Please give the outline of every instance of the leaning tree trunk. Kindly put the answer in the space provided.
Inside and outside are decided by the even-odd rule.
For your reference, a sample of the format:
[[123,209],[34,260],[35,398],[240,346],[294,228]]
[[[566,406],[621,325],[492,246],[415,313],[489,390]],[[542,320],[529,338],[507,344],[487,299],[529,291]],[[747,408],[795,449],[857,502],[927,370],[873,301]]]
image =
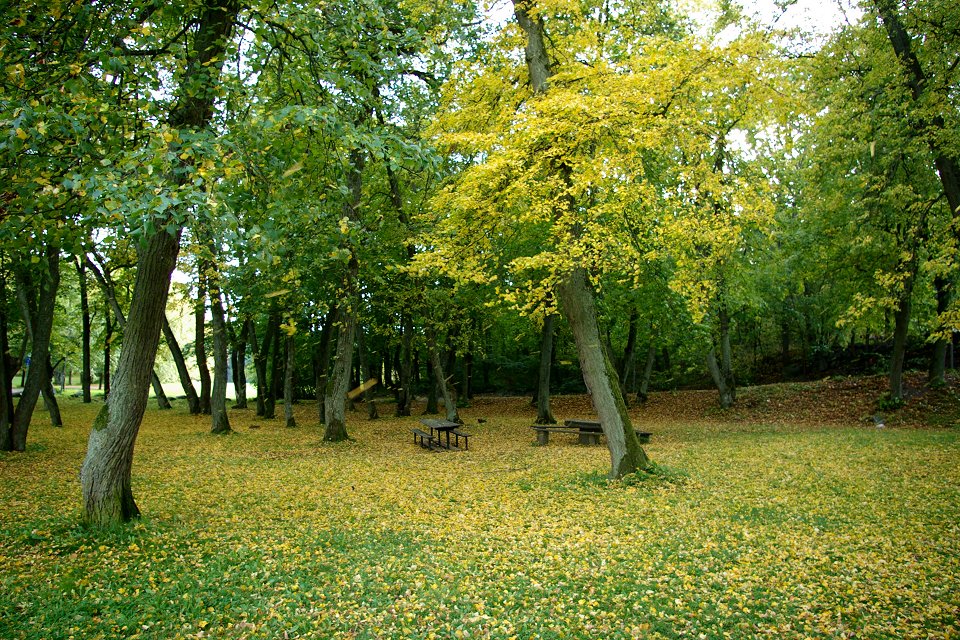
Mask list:
[[[131,471],[135,441],[147,403],[149,382],[158,346],[171,276],[179,249],[181,227],[170,233],[164,220],[159,220],[154,232],[145,238],[140,252],[128,323],[113,390],[107,403],[94,423],[81,473],[81,482],[84,506],[83,518],[86,523],[101,527],[114,526],[140,515],[131,488]],[[174,129],[203,129],[211,120],[222,63],[229,38],[239,10],[238,0],[209,0],[201,5],[192,40],[192,47],[187,46],[182,75],[167,123]],[[170,177],[171,184],[181,183],[184,177]]]
[[162,332],[177,369],[179,378],[187,400],[190,414],[197,415],[201,414],[199,399],[197,392],[194,386],[181,348],[169,324],[165,313],[162,322]]
[[211,377],[207,361],[205,333],[206,329],[205,319],[207,294],[205,285],[206,275],[200,274],[195,313],[195,352],[200,381],[199,402],[200,412],[205,415],[211,414]]
[[111,345],[114,334],[114,328],[110,316],[109,311],[105,311],[105,327],[103,357],[103,372],[101,378],[101,383],[103,390],[105,403],[109,396],[111,384]]
[[210,294],[210,303],[212,320],[214,357],[214,376],[210,399],[211,417],[211,433],[220,434],[232,432],[227,411],[226,391],[228,378],[227,366],[228,358],[228,342],[226,331],[225,313],[222,301],[222,294],[218,283],[214,283],[211,287]]
[[296,422],[293,411],[294,391],[294,374],[296,365],[295,350],[295,334],[288,334],[285,339],[286,361],[284,380],[284,402],[285,426],[289,428],[296,427]]
[[550,390],[551,369],[556,318],[556,314],[550,313],[544,317],[541,338],[537,399],[537,416],[534,424],[555,424],[556,420],[551,411]]
[[83,403],[92,403],[91,386],[92,382],[91,369],[91,319],[89,305],[86,266],[82,260],[77,260],[76,267],[80,285],[80,296],[82,323],[81,347],[82,351],[81,382]]
[[109,527],[136,517],[140,514],[131,490],[131,471],[135,440],[146,408],[150,381],[159,340],[170,280],[179,248],[179,232],[170,235],[161,224],[160,230],[149,238],[146,246],[140,253],[129,318],[126,323],[124,340],[110,396],[94,422],[89,438],[87,453],[80,473],[84,505],[84,521],[89,525]]
[[[26,305],[26,312],[33,313],[33,318],[26,314],[24,319],[29,325],[29,332],[32,337],[31,362],[19,401],[16,408],[11,429],[11,447],[13,451],[23,452],[26,448],[28,430],[36,404],[45,385],[49,383],[48,360],[55,308],[56,295],[60,279],[59,261],[60,257],[59,247],[48,245],[46,249],[46,269],[42,276],[36,306]],[[27,286],[26,279],[21,279],[17,286]],[[24,295],[32,295],[32,292],[23,291]]]
[[575,338],[584,381],[606,438],[611,460],[610,478],[616,478],[649,468],[650,461],[640,445],[620,393],[620,386],[616,371],[602,347],[597,320],[593,291],[584,268],[576,266],[558,286],[562,308]]

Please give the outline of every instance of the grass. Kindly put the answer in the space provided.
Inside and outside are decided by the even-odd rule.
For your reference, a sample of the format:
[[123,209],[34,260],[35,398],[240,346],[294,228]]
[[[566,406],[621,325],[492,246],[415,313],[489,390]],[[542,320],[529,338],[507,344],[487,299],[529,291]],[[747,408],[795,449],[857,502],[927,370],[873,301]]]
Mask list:
[[[367,420],[358,412],[348,423],[354,441],[327,445],[318,426],[284,429],[280,420],[255,419],[250,411],[232,412],[235,435],[208,436],[208,419],[151,409],[141,431],[134,463],[134,491],[145,518],[124,530],[99,534],[79,527],[79,468],[96,407],[64,401],[65,429],[52,429],[39,411],[26,454],[0,454],[0,638],[453,638],[723,638],[957,638],[960,603],[960,441],[957,430],[875,429],[856,422],[847,427],[755,427],[739,424],[644,423],[655,435],[646,449],[659,466],[656,474],[611,483],[603,477],[609,461],[605,447],[578,447],[573,436],[552,438],[549,447],[534,447],[527,408],[507,400],[479,399],[462,412],[475,436],[467,453],[429,453],[413,445],[410,431],[418,418]],[[298,424],[311,425],[314,406],[299,406]]]

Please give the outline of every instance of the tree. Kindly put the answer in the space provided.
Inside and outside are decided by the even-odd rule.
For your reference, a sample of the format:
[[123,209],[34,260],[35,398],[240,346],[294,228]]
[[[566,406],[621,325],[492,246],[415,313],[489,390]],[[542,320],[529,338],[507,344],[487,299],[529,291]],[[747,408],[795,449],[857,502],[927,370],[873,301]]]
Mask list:
[[[158,344],[170,279],[176,260],[182,228],[174,211],[165,211],[162,219],[148,218],[149,227],[141,242],[132,301],[116,376],[110,397],[94,423],[81,473],[85,523],[102,527],[112,526],[138,516],[139,512],[131,488],[131,470],[134,445],[145,408],[150,375]],[[174,103],[167,118],[169,141],[177,140],[183,132],[198,133],[208,126],[212,118],[221,69],[240,6],[233,0],[212,0],[188,20],[197,25],[189,46],[184,48],[182,72],[178,79]],[[189,163],[183,162],[168,179],[170,187],[183,184],[188,174]]]

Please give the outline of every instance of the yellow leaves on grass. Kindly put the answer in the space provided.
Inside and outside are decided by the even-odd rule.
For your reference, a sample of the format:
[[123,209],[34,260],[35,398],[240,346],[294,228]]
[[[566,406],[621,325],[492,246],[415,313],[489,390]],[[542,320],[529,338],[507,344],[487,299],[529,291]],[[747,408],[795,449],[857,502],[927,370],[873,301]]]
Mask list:
[[[205,422],[179,407],[172,413],[149,410],[138,441],[133,488],[146,519],[123,532],[98,536],[75,527],[76,479],[62,470],[79,466],[93,409],[65,399],[66,428],[54,431],[37,424],[32,451],[0,459],[1,610],[19,612],[7,619],[6,636],[22,639],[50,629],[80,637],[355,638],[467,638],[840,637],[949,637],[955,626],[959,572],[956,500],[958,439],[953,432],[793,425],[756,427],[690,415],[683,421],[653,418],[678,414],[692,403],[689,395],[654,394],[650,402],[663,410],[634,409],[634,422],[655,432],[649,451],[657,462],[687,475],[612,483],[603,478],[608,456],[604,447],[577,446],[575,437],[554,436],[547,447],[533,446],[528,398],[479,398],[461,412],[474,436],[468,453],[427,453],[408,437],[418,418],[369,420],[350,414],[351,443],[326,444],[317,425],[290,429],[246,411],[232,411],[233,436],[213,439]],[[590,416],[589,405],[583,397],[555,397],[554,410],[563,417]],[[315,404],[297,405],[297,424],[313,425]]]

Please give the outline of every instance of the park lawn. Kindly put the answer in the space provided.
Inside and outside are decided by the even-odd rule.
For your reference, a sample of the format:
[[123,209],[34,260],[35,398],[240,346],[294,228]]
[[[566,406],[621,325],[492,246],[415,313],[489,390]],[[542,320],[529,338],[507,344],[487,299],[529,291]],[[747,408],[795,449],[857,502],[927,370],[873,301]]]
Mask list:
[[[209,419],[188,416],[181,404],[170,413],[149,409],[137,444],[133,489],[145,518],[125,530],[98,534],[79,528],[79,469],[95,407],[64,401],[65,429],[52,429],[38,410],[27,454],[0,454],[0,638],[197,637],[224,638],[572,638],[840,638],[957,638],[960,627],[960,441],[957,429],[877,429],[859,422],[845,426],[751,425],[740,422],[642,424],[655,434],[646,450],[661,467],[654,477],[610,483],[604,477],[609,461],[605,447],[578,447],[573,436],[552,436],[549,446],[535,447],[529,410],[521,400],[480,399],[461,412],[474,436],[469,452],[428,453],[411,442],[417,418],[366,420],[362,412],[350,414],[351,443],[324,444],[310,403],[298,407],[298,429],[255,418],[252,411],[232,411],[233,435],[208,436]],[[584,403],[560,401],[560,418],[583,417]]]

